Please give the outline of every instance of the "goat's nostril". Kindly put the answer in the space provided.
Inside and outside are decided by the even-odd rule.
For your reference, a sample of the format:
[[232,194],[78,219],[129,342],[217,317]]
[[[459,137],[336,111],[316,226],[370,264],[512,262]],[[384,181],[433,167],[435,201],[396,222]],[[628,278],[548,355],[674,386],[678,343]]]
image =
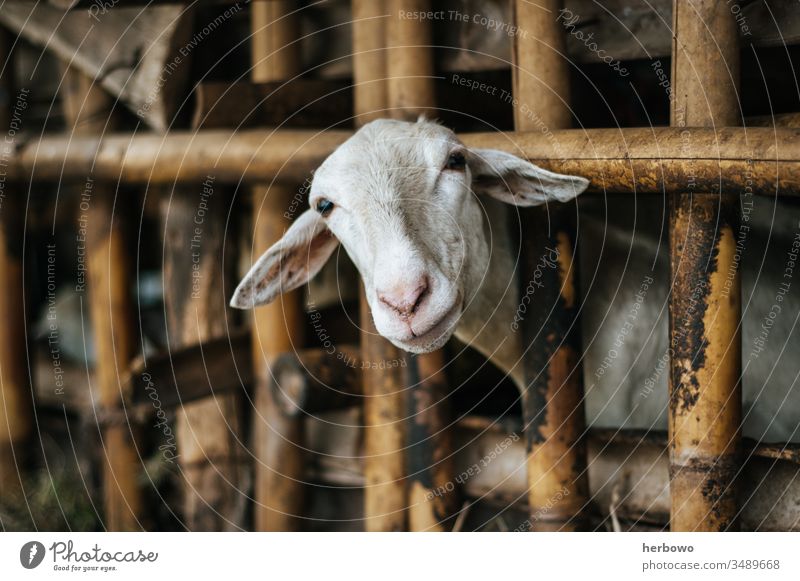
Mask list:
[[427,278],[423,278],[411,291],[407,285],[393,291],[379,292],[377,294],[379,300],[402,316],[407,317],[415,313],[423,301],[428,290],[428,285]]

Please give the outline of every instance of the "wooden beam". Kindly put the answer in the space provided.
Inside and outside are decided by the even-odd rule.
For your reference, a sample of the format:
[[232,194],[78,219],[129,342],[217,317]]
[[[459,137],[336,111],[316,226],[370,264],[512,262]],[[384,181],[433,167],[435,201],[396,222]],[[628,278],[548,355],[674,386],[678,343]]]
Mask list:
[[[644,193],[673,193],[682,190],[689,179],[693,179],[698,191],[749,189],[768,195],[800,195],[800,130],[791,128],[655,128],[554,130],[551,137],[534,132],[464,134],[459,136],[467,146],[500,149],[517,155],[553,171],[588,177],[591,192]],[[212,171],[220,183],[256,182],[275,179],[287,183],[302,183],[335,148],[353,134],[345,131],[261,130],[212,130],[194,133],[174,132],[167,135],[113,135],[69,138],[54,135],[15,143],[0,143],[0,154],[8,158],[8,179],[19,181],[50,181],[59,182],[80,180],[93,168],[98,179],[122,180],[127,183],[199,183]]]
[[243,388],[251,385],[253,380],[251,338],[249,328],[231,332],[223,336],[215,337],[198,344],[191,344],[173,349],[166,353],[137,358],[130,366],[126,385],[122,390],[130,399],[128,403],[145,413],[152,408],[153,401],[157,398],[159,406],[165,409],[172,409],[219,394],[240,393]]
[[[588,501],[588,489],[584,433],[586,428],[582,371],[579,361],[580,345],[577,297],[577,266],[575,251],[577,205],[573,204],[550,204],[523,214],[522,267],[520,274],[520,297],[524,295],[543,255],[558,264],[558,268],[545,269],[537,302],[541,307],[524,319],[521,326],[526,386],[522,394],[527,454],[528,498],[531,531],[572,531],[586,529],[585,508]],[[532,36],[528,41],[519,36],[514,41],[514,95],[518,102],[515,112],[515,128],[525,131],[551,131],[570,127],[571,122],[568,62],[565,57],[565,32],[557,20],[564,3],[560,0],[546,0],[533,3],[523,0],[515,0],[515,25]]]
[[[193,185],[181,185],[160,201],[163,226],[163,278],[168,351],[202,343],[212,338],[226,336],[233,317],[228,308],[228,299],[235,286],[233,267],[235,263],[232,244],[234,225],[228,223],[230,197],[209,168],[207,176]],[[212,397],[183,405],[176,413],[175,434],[184,498],[183,525],[191,531],[240,530],[244,528],[248,497],[246,489],[249,453],[246,449],[243,428],[243,402],[239,393],[216,394]],[[182,392],[183,385],[175,387]]]
[[[738,475],[742,414],[741,369],[741,294],[737,252],[739,233],[739,188],[713,189],[710,196],[689,180],[684,191],[670,199],[670,259],[672,286],[670,296],[670,399],[669,410],[671,494],[672,504],[670,525],[672,531],[715,531],[735,529],[738,511],[734,479]],[[674,31],[672,80],[675,97],[672,101],[671,122],[675,127],[735,125],[740,117],[738,105],[739,63],[737,24],[732,13],[713,0],[675,0],[673,12]],[[699,155],[690,142],[686,145],[689,155]]]

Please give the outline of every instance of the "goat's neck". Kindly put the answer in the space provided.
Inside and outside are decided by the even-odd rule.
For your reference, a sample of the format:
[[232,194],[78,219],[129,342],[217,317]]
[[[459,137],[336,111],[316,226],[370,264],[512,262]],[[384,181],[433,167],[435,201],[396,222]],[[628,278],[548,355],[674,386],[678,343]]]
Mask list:
[[488,358],[500,369],[511,376],[519,386],[522,381],[522,366],[520,361],[521,345],[519,330],[514,331],[511,327],[518,304],[519,291],[515,265],[517,256],[507,222],[508,205],[490,200],[485,203],[486,213],[483,226],[484,239],[492,241],[488,267],[473,274],[479,285],[463,315],[455,334],[462,341],[472,346]]

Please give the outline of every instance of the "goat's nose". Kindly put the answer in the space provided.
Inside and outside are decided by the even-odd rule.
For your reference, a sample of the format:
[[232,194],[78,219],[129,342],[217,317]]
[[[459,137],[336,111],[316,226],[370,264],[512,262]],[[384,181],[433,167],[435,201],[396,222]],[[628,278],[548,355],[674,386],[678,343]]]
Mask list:
[[402,317],[407,317],[411,315],[416,311],[423,299],[428,289],[428,282],[426,277],[422,277],[416,283],[410,284],[405,283],[390,290],[382,291],[378,291],[377,295],[380,301],[399,313]]

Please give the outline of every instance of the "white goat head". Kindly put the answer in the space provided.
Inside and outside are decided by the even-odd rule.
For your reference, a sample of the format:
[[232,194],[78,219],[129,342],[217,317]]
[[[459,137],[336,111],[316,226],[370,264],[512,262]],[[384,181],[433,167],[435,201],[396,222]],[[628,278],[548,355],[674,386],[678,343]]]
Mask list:
[[589,182],[585,178],[555,174],[509,154],[498,150],[467,149],[451,130],[421,118],[417,123],[388,120],[370,122],[334,151],[316,171],[309,195],[310,207],[289,228],[284,236],[257,261],[236,289],[230,305],[244,309],[269,303],[281,293],[297,288],[316,274],[341,242],[360,273],[378,333],[406,351],[418,353],[429,352],[442,346],[452,334],[465,307],[483,284],[490,257],[489,240],[480,196],[488,196],[516,206],[533,206],[552,201],[567,202],[585,190]]

